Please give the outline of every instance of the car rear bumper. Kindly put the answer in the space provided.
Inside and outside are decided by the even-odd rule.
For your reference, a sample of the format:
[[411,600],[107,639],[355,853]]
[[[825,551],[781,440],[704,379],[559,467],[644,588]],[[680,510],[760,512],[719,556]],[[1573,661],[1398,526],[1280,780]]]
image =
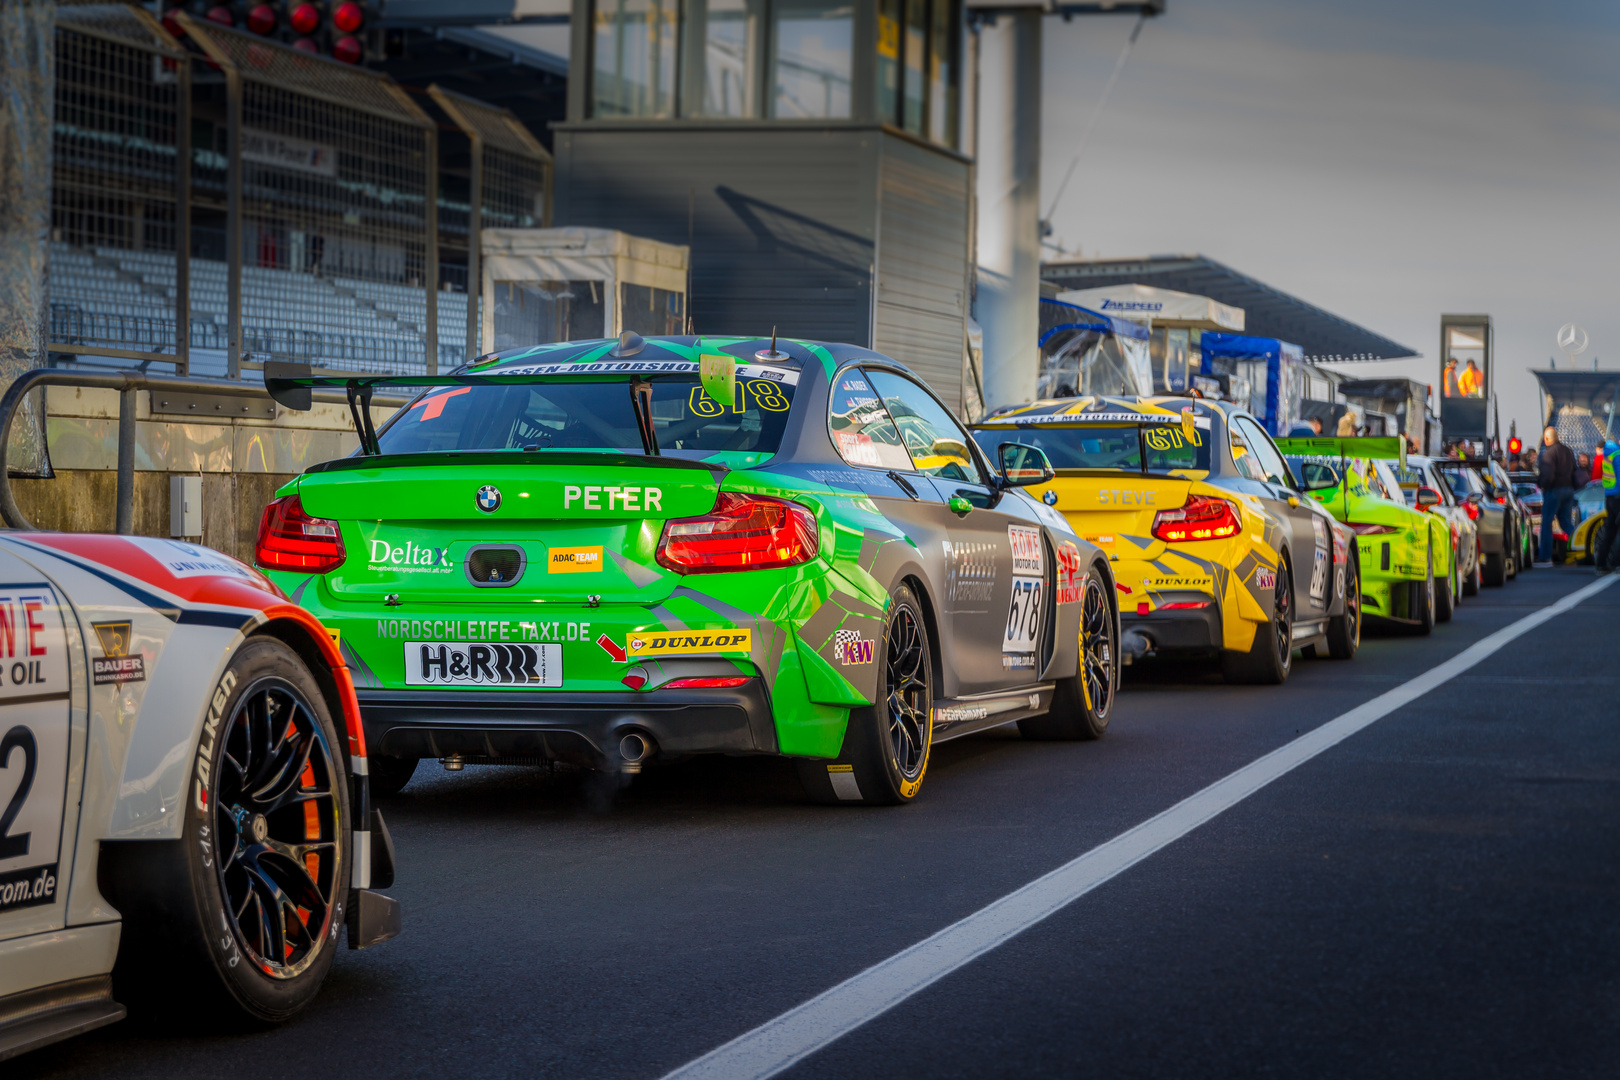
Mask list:
[[1122,633],[1136,632],[1147,638],[1153,651],[1211,651],[1223,648],[1224,636],[1219,606],[1213,602],[1204,609],[1159,611],[1143,615],[1120,611]]
[[778,751],[769,695],[763,679],[753,678],[738,688],[656,690],[642,693],[549,693],[530,691],[424,691],[381,689],[357,690],[369,754],[394,757],[444,757],[452,754],[482,758],[514,757],[569,761],[595,767],[618,760],[618,745],[623,736],[633,732],[651,738],[657,753],[672,755],[704,753],[752,754]]

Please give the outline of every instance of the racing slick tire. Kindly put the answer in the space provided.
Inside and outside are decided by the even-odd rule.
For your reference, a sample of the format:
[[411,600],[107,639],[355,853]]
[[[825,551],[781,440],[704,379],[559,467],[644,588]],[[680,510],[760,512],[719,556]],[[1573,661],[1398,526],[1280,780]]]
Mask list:
[[1358,650],[1361,627],[1361,598],[1359,576],[1359,563],[1352,558],[1346,572],[1344,612],[1329,619],[1326,632],[1328,657],[1338,660],[1348,660],[1353,658]]
[[1435,622],[1449,622],[1453,615],[1458,595],[1461,591],[1460,580],[1460,569],[1454,554],[1451,571],[1442,579],[1438,581],[1436,587]]
[[1506,582],[1505,559],[1503,554],[1485,554],[1484,559],[1484,565],[1482,573],[1483,584],[1490,587],[1502,587]]
[[351,815],[344,752],[322,693],[295,651],[272,637],[252,637],[238,649],[218,685],[192,769],[181,841],[137,841],[102,847],[101,884],[124,918],[114,982],[126,984],[119,1000],[158,1003],[163,1017],[184,1017],[212,1029],[285,1021],[312,1001],[333,962],[350,884]]
[[1467,577],[1463,578],[1462,595],[1466,597],[1478,595],[1482,584],[1481,573],[1481,556],[1477,549],[1473,567]]
[[1095,567],[1087,579],[1082,599],[1080,651],[1078,668],[1074,676],[1057,681],[1050,711],[1045,715],[1021,719],[1017,723],[1021,736],[1032,739],[1085,741],[1097,739],[1106,734],[1119,676],[1118,626],[1114,607],[1107,594],[1106,578]]
[[900,585],[892,593],[883,645],[884,665],[876,704],[851,710],[840,754],[835,760],[801,759],[795,763],[802,784],[811,800],[826,804],[895,805],[911,802],[923,785],[931,749],[934,691],[932,655],[921,604],[908,586]]
[[368,761],[369,777],[369,792],[373,797],[392,796],[401,791],[413,776],[421,759],[413,757],[397,758],[399,757],[371,756]]
[[1437,616],[1437,587],[1433,569],[1432,548],[1427,557],[1426,577],[1420,594],[1417,598],[1420,606],[1415,622],[1412,627],[1412,632],[1419,636],[1427,636],[1433,632]]
[[1273,617],[1257,629],[1251,648],[1247,653],[1227,652],[1222,653],[1223,676],[1227,683],[1278,685],[1286,681],[1292,666],[1292,627],[1294,614],[1291,566],[1285,557],[1277,565]]

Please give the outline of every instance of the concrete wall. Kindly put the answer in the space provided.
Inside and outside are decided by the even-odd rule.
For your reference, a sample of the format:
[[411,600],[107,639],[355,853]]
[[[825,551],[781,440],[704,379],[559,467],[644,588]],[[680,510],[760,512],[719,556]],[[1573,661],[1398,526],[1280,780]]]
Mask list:
[[[262,418],[176,415],[154,410],[150,392],[137,394],[137,443],[134,504],[136,534],[169,537],[171,475],[201,475],[203,486],[203,543],[250,562],[261,511],[277,489],[314,463],[351,454],[359,447],[346,406],[319,404],[305,414],[283,410],[262,399],[247,399],[266,412]],[[11,479],[18,505],[36,528],[76,532],[112,532],[115,528],[118,396],[117,391],[55,387],[46,390],[46,427],[55,479]],[[375,407],[372,419],[380,426],[394,410],[390,407]]]

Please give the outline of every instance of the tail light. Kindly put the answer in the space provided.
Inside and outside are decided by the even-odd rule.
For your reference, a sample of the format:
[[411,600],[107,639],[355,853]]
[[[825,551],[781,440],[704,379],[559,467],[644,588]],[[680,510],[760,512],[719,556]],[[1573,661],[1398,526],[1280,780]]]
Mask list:
[[260,521],[255,550],[255,563],[265,569],[292,570],[326,573],[342,564],[346,557],[337,521],[312,518],[304,511],[297,493],[276,499],[266,506]]
[[1179,508],[1159,511],[1155,516],[1151,535],[1166,542],[1187,542],[1226,538],[1236,535],[1241,529],[1233,504],[1224,499],[1194,494]]
[[1361,523],[1347,523],[1347,527],[1359,535],[1378,535],[1394,533],[1400,531],[1395,527],[1381,524]]
[[748,680],[747,676],[729,676],[727,677],[690,677],[676,679],[664,684],[660,689],[685,688],[733,688],[743,686]]
[[1479,506],[1475,503],[1470,501],[1464,500],[1461,504],[1463,508],[1471,520],[1478,520],[1480,513]]
[[722,572],[786,567],[810,561],[818,554],[818,534],[814,517],[805,507],[778,499],[721,491],[713,511],[703,516],[667,521],[655,558],[665,568],[683,573]]
[[1160,605],[1158,610],[1162,611],[1175,610],[1195,610],[1207,608],[1211,605],[1212,601],[1181,601]]

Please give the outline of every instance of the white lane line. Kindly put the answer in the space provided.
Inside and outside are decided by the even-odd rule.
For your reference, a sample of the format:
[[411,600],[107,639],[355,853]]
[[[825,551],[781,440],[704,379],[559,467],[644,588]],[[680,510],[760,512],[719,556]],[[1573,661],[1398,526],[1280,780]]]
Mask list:
[[1504,646],[1615,583],[1620,575],[1607,576],[1501,629],[1426,672],[1328,722],[1216,782],[1152,818],[810,1000],[665,1075],[664,1080],[764,1080],[797,1063],[1051,915],[1329,748],[1484,661]]

